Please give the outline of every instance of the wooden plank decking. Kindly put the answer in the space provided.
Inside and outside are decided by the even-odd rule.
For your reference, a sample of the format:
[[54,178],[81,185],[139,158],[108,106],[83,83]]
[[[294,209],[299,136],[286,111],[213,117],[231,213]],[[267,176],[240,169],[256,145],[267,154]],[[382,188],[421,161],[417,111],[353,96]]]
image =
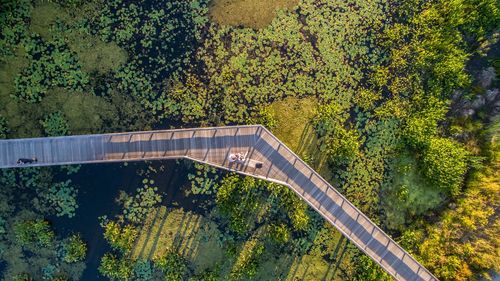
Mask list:
[[[438,280],[429,271],[422,266],[318,174],[266,129],[261,126],[243,126],[170,130],[91,135],[22,139],[0,140],[0,168],[21,167],[15,163],[20,158],[38,157],[38,163],[28,166],[38,166],[133,161],[163,159],[186,158],[243,174],[282,184],[288,186],[372,259],[397,280]],[[245,163],[230,163],[228,159],[229,153],[248,153]],[[262,168],[255,168],[255,162],[262,162]]]

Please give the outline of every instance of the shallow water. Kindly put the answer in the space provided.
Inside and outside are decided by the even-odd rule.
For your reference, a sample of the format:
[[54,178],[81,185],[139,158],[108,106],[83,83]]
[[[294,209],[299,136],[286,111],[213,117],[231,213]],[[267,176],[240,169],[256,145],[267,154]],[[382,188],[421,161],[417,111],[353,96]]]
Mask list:
[[[80,280],[101,280],[104,278],[99,275],[98,268],[101,257],[111,249],[103,236],[103,230],[99,223],[98,217],[105,215],[109,218],[121,213],[121,208],[115,201],[121,189],[130,194],[143,185],[142,181],[144,177],[137,174],[137,169],[147,169],[148,165],[144,162],[137,162],[126,165],[122,163],[82,165],[80,171],[70,177],[79,190],[78,197],[79,207],[74,218],[59,217],[48,218],[53,222],[53,226],[57,234],[63,237],[71,233],[79,232],[88,245],[88,249],[86,262],[87,266]],[[151,162],[152,166],[158,169],[158,173],[151,176],[155,181],[154,186],[158,186],[158,192],[164,195],[162,204],[168,206],[180,206],[185,209],[200,212],[200,208],[184,195],[184,187],[189,183],[187,177],[190,168],[171,160]],[[163,172],[159,170],[160,166],[166,168]]]

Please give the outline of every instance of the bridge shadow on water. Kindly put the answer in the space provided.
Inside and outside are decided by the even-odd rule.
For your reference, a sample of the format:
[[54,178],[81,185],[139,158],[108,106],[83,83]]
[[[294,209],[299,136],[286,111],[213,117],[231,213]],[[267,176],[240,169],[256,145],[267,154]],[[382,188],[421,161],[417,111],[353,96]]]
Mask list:
[[[149,163],[157,168],[164,165],[165,169],[152,177],[160,192],[165,194],[162,205],[167,207],[157,208],[145,221],[141,228],[139,237],[136,242],[132,251],[132,256],[151,260],[165,253],[170,249],[180,252],[185,257],[200,266],[200,270],[224,262],[226,253],[220,240],[220,233],[216,224],[201,216],[204,211],[194,204],[190,198],[186,198],[181,187],[187,184],[187,175],[189,171],[185,165],[178,164],[173,160],[167,161],[156,161]],[[111,249],[103,237],[103,229],[99,226],[98,216],[107,215],[109,219],[121,213],[122,209],[114,200],[119,194],[119,190],[123,190],[129,194],[134,193],[135,189],[142,186],[143,176],[137,175],[137,169],[147,169],[148,163],[142,162],[134,162],[127,165],[119,164],[100,164],[82,165],[80,172],[69,177],[79,188],[78,200],[79,204],[75,217],[71,219],[53,217],[52,221],[57,232],[63,235],[75,232],[81,233],[82,237],[89,245],[89,250],[86,261],[87,265],[81,280],[102,280],[97,270],[102,256]],[[303,256],[287,256],[279,266],[283,270],[278,274],[288,280],[307,280],[311,270]],[[331,280],[331,273],[326,272],[321,280]],[[273,278],[262,278],[262,280],[273,280]],[[179,211],[179,207],[183,207],[183,211]]]

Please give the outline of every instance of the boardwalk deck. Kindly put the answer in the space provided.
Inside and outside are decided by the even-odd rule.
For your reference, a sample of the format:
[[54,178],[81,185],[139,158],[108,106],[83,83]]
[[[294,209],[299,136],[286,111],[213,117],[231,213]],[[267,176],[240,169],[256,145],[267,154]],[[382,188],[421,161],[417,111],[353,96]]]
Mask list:
[[[285,185],[289,187],[372,259],[397,280],[438,280],[430,273],[334,188],[265,128],[257,126],[243,126],[170,130],[108,134],[24,139],[0,140],[0,168],[20,167],[16,163],[17,159],[37,157],[39,162],[29,166],[41,166],[94,163],[186,158],[213,166]],[[229,154],[238,152],[247,153],[247,157],[244,163],[229,162]],[[258,162],[263,163],[260,169],[254,165]]]

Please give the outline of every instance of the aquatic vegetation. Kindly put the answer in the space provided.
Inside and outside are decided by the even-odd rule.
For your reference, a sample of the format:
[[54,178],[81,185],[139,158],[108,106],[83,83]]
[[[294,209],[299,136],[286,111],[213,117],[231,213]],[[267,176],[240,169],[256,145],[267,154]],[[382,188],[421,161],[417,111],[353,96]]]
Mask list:
[[[483,124],[492,123],[498,72],[497,44],[500,14],[496,0],[416,1],[371,0],[231,1],[247,9],[231,10],[230,17],[251,19],[260,29],[223,25],[209,20],[208,0],[6,1],[0,12],[0,138],[44,136],[176,127],[261,123],[269,127],[368,216],[390,230],[414,254],[444,280],[473,279],[496,266],[495,250],[494,189],[464,181],[492,157],[491,149],[484,144]],[[287,187],[219,172],[197,163],[187,178],[179,179],[181,191],[164,200],[147,172],[139,176],[146,179],[133,194],[121,194],[119,215],[103,224],[104,236],[113,250],[102,258],[99,270],[105,278],[128,280],[182,279],[195,280],[234,279],[278,280],[305,279],[386,280],[386,274],[316,214]],[[59,239],[43,216],[74,217],[78,205],[76,188],[68,178],[81,178],[76,167],[56,169],[30,168],[0,171],[0,257],[6,265],[3,279],[76,280],[81,273],[86,246],[78,235]],[[207,197],[216,202],[201,210],[185,211],[178,204]],[[477,179],[488,187],[495,186],[490,174]],[[217,19],[217,11],[227,0],[213,2],[212,16]],[[274,13],[276,6],[290,8]]]
[[209,195],[217,192],[218,186],[219,178],[217,170],[213,167],[204,164],[194,163],[194,169],[196,170],[195,174],[189,173],[188,178],[191,182],[191,187],[190,192],[195,195],[200,194],[205,194]]
[[23,42],[23,46],[26,50],[30,64],[15,80],[15,88],[16,86],[15,96],[21,100],[32,103],[40,102],[49,89],[53,87],[63,87],[69,90],[83,90],[85,85],[89,82],[87,74],[81,71],[81,66],[77,58],[68,48],[63,39],[57,38],[48,42],[36,35],[32,35]]
[[162,196],[157,193],[158,187],[149,186],[154,184],[154,181],[150,179],[144,179],[143,182],[144,186],[136,190],[135,196],[127,196],[123,203],[124,209],[124,214],[125,218],[131,222],[136,223],[141,223],[149,212],[162,201]]
[[31,9],[30,1],[26,0],[12,0],[2,2],[2,11],[0,11],[0,25],[2,28],[2,36],[0,36],[0,53],[0,61],[2,61],[5,56],[10,56],[14,55],[16,47],[27,35],[27,27],[26,20],[29,18]]
[[153,118],[161,118],[164,107],[169,106],[168,102],[163,94],[161,82],[173,73],[178,71],[190,61],[191,52],[197,40],[201,38],[202,28],[207,21],[207,1],[203,0],[179,1],[168,1],[165,5],[160,1],[141,1],[141,3],[130,3],[126,1],[117,0],[107,2],[97,22],[97,32],[105,41],[114,41],[127,50],[130,58],[128,63],[123,66],[116,72],[115,77],[118,82],[118,89],[127,94],[131,94],[146,110],[151,111]]
[[75,187],[71,186],[71,180],[68,180],[64,182],[56,183],[52,184],[46,193],[44,194],[47,205],[53,207],[54,211],[57,216],[67,216],[70,218],[74,216],[77,208],[78,208],[77,199],[77,195],[78,191]]
[[60,166],[61,171],[65,172],[67,176],[68,175],[74,174],[76,173],[81,169],[82,165],[62,165],[64,166]]

